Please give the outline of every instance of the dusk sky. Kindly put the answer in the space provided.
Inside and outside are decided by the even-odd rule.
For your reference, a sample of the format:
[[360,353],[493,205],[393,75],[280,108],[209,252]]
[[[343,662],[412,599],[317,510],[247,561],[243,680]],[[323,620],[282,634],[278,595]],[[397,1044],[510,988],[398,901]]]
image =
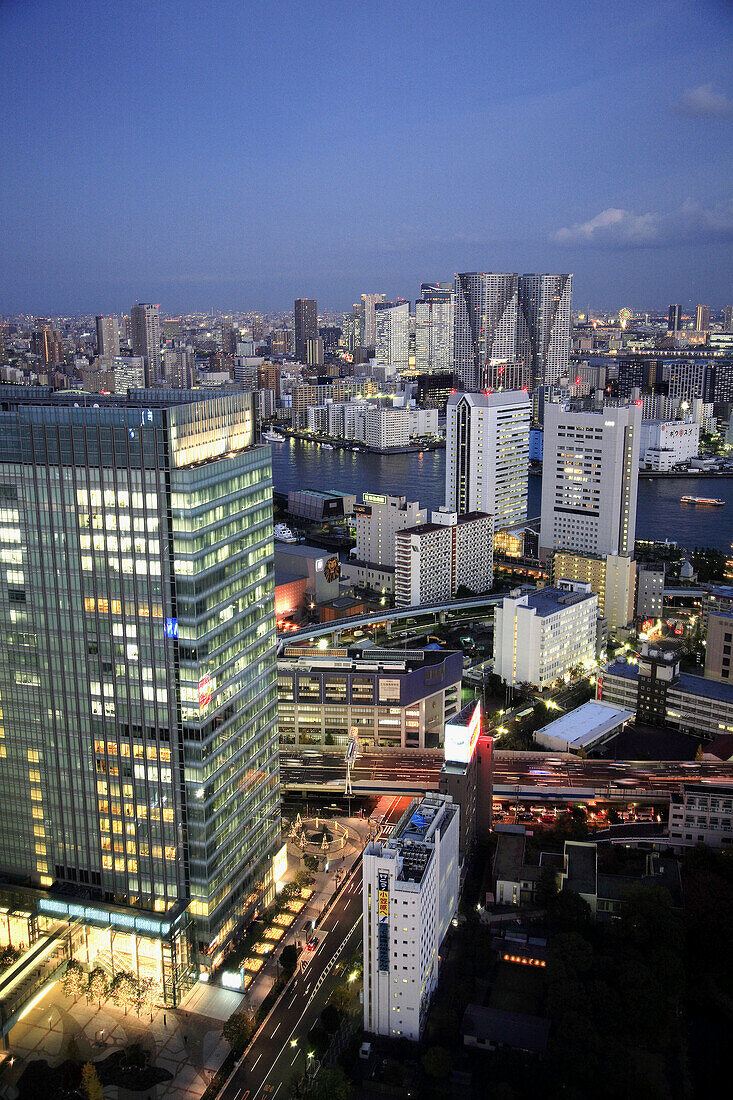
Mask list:
[[320,308],[344,310],[365,290],[416,298],[420,281],[449,279],[460,270],[574,271],[576,308],[665,307],[671,301],[720,307],[733,302],[733,4],[728,0],[405,2],[202,0],[0,0],[0,135],[0,314],[128,310],[135,299],[159,302],[164,313],[212,308],[277,310],[291,307],[295,295],[317,297]]

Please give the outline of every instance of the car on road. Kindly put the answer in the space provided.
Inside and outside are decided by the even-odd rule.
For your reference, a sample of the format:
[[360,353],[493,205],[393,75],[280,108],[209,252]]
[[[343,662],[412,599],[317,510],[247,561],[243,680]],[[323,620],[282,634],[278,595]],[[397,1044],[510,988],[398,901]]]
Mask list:
[[318,945],[318,940],[316,936],[312,936],[306,943],[306,949],[309,951],[315,951]]

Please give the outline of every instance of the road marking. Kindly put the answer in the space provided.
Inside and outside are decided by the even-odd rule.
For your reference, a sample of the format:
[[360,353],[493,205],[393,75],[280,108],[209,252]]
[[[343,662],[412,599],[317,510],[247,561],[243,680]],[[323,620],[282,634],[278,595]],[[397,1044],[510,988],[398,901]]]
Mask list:
[[293,1059],[290,1064],[292,1065],[290,1066],[294,1065],[298,1057],[298,1054],[297,1051]]
[[275,1027],[271,1033],[271,1039],[275,1034],[281,1025],[281,1021],[278,1021],[277,1025]]
[[272,1100],[274,1100],[274,1098],[277,1094],[282,1085],[282,1080],[278,1085],[278,1086],[275,1090],[275,1091],[272,1095]]
[[262,1053],[260,1053],[255,1061],[250,1068],[250,1071],[254,1070],[254,1069],[261,1058],[262,1057]]

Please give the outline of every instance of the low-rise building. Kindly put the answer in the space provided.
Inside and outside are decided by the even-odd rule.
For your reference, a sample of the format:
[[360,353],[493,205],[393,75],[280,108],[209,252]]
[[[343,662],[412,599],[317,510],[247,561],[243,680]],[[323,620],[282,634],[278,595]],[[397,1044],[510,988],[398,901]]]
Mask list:
[[639,563],[637,569],[636,618],[643,622],[655,622],[662,618],[664,598],[665,566],[663,562],[655,563],[646,563]]
[[634,711],[597,701],[589,701],[538,730],[534,735],[535,742],[552,751],[565,752],[590,752],[618,736],[634,715]]
[[700,740],[710,740],[733,731],[733,685],[681,672],[679,649],[665,639],[657,643],[642,642],[639,664],[620,658],[605,666],[598,678],[597,699],[636,711],[637,721],[647,724],[675,728]]
[[677,846],[691,846],[702,844],[713,848],[733,849],[733,784],[714,784],[691,783],[683,785],[680,793],[672,795],[669,812],[669,838],[671,843]]
[[464,1046],[475,1049],[492,1051],[506,1049],[541,1056],[545,1054],[549,1038],[550,1022],[547,1018],[474,1004],[469,1004],[465,1010],[461,1026]]
[[506,596],[495,612],[494,645],[494,669],[504,682],[511,685],[526,681],[542,690],[580,666],[590,667],[595,662],[597,639],[598,599],[587,583],[567,581],[563,579],[557,587],[549,587],[530,594]]
[[688,417],[683,420],[642,419],[640,431],[640,466],[655,470],[664,471],[671,470],[674,466],[686,464],[698,455],[700,424],[692,417]]
[[303,544],[287,544],[275,542],[275,561],[276,575],[280,574],[291,579],[297,577],[306,578],[306,597],[313,606],[336,598],[340,593],[340,562],[337,555],[321,549]]
[[346,746],[349,736],[355,732],[361,746],[387,746],[407,748],[436,747],[442,743],[445,725],[459,712],[463,661],[461,652],[442,650],[382,650],[375,647],[360,649],[305,650],[291,646],[278,661],[279,728],[281,743],[301,745],[320,744]]
[[441,946],[457,906],[459,873],[459,810],[447,795],[431,794],[413,802],[386,842],[371,841],[363,855],[363,885],[364,1029],[369,1034],[420,1040],[433,992],[437,986]]

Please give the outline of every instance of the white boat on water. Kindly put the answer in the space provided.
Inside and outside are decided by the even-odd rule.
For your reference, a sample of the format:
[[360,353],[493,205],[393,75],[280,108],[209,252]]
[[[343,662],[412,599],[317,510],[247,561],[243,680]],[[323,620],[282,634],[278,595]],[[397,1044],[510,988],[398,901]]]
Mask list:
[[283,441],[283,437],[273,431],[266,430],[262,434],[263,440],[269,443],[278,443]]
[[328,450],[332,450],[334,449],[332,445],[327,443],[323,443],[325,444],[322,444],[322,449]]
[[274,525],[274,535],[275,541],[284,543],[293,544],[298,542],[298,538],[288,525],[281,523],[279,523]]

